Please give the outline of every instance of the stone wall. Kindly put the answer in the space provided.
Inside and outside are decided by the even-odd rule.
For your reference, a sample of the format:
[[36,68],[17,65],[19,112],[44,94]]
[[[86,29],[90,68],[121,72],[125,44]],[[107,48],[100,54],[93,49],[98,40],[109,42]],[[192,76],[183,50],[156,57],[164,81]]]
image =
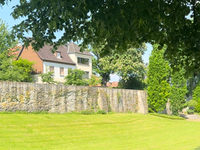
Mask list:
[[147,107],[147,99],[146,92],[141,90],[137,90],[117,89],[97,87],[73,86],[56,85],[44,84],[26,83],[12,82],[0,82],[0,111],[22,111],[35,112],[44,111],[60,113],[71,112],[79,112],[85,110],[95,110],[93,111],[102,110],[116,112],[130,112],[143,113],[143,114],[147,113],[148,108]]

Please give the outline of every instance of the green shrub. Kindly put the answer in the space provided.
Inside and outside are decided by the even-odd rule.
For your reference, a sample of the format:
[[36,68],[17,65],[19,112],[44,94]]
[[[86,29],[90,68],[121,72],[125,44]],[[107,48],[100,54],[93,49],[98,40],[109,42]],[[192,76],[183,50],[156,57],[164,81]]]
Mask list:
[[192,109],[188,109],[187,112],[189,114],[194,114],[194,110]]
[[80,112],[82,113],[80,114],[89,115],[94,114],[96,113],[92,110],[85,110]]
[[108,113],[104,110],[99,110],[98,109],[97,114],[106,114]]
[[13,56],[9,56],[11,55],[6,52],[2,52],[4,53],[0,53],[0,61],[1,59],[0,66],[0,80],[10,81],[25,82],[31,82],[32,80],[32,73],[33,69],[32,67],[33,63],[27,60],[21,59],[17,60],[13,60]]
[[13,72],[17,73],[16,74],[16,81],[18,80],[24,82],[30,82],[32,81],[32,77],[31,75],[33,71],[33,67],[32,69],[33,63],[27,60],[23,59],[21,59],[13,61],[12,66],[13,64]]
[[200,111],[200,101],[199,99],[195,108],[195,111],[199,113]]
[[68,72],[68,74],[65,78],[66,82],[65,80],[65,85],[78,85],[83,86],[88,85],[88,80],[83,78],[83,77],[85,73],[84,71],[77,69],[69,69]]
[[54,83],[53,74],[53,72],[49,72],[47,73],[41,74],[42,82],[46,83],[50,83],[48,84],[53,83]]
[[200,112],[200,81],[195,89],[194,88],[193,95],[193,100],[196,101],[195,110],[196,112]]
[[197,101],[193,100],[191,100],[187,102],[187,106],[191,109],[195,109],[197,105]]
[[88,81],[89,85],[92,86],[98,86],[96,85],[101,84],[101,77],[97,77],[96,75],[92,75],[90,79]]

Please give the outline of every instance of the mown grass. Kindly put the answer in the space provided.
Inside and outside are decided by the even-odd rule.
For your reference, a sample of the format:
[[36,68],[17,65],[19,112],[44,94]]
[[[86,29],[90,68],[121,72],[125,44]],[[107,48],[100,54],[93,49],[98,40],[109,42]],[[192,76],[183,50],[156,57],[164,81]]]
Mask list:
[[16,114],[0,113],[0,149],[3,150],[198,150],[200,147],[200,122],[194,122],[183,120],[176,118],[171,119],[162,116],[133,114],[110,114],[104,115],[96,114],[92,115],[72,114],[34,114],[18,113]]

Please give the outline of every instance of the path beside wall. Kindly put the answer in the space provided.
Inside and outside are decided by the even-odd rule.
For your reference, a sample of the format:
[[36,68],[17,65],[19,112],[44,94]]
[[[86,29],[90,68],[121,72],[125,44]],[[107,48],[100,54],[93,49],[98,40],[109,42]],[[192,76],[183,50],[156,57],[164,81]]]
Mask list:
[[141,90],[114,89],[108,88],[95,87],[75,86],[54,85],[46,84],[25,83],[13,82],[0,82],[0,111],[22,111],[33,112],[44,111],[60,113],[71,112],[79,112],[85,110],[95,110],[93,111],[102,110],[116,112],[132,112],[145,114],[148,112],[147,99],[146,92]]

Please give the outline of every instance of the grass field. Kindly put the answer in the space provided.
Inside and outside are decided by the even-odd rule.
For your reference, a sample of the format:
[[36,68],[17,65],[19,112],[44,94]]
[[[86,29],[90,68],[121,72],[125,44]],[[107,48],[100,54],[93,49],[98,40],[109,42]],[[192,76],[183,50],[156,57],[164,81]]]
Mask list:
[[0,114],[0,149],[3,150],[76,150],[196,150],[200,149],[200,122],[192,122],[184,120],[172,119],[151,115],[127,114],[92,115],[70,114]]

